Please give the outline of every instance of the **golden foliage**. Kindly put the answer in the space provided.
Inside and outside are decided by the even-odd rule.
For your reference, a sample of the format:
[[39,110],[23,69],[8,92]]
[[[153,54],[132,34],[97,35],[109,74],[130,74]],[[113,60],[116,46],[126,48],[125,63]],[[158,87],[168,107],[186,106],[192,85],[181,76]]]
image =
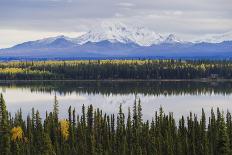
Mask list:
[[99,60],[78,60],[56,61],[34,61],[36,62],[31,61],[19,62],[20,61],[14,62],[13,61],[7,62],[0,62],[0,74],[25,74],[23,73],[32,74],[42,74],[40,75],[47,74],[53,74],[51,73],[53,72],[44,70],[44,68],[52,68],[58,66],[72,66],[74,67],[85,64],[98,65],[110,64],[115,65],[119,65],[119,64],[123,65],[125,64],[133,66],[134,65],[138,66],[152,63],[154,67],[155,66],[159,67],[166,67],[169,69],[174,69],[178,68],[183,69],[185,68],[188,69],[190,68],[199,69],[203,71],[213,68],[218,67],[232,67],[232,63],[231,62],[227,63],[219,62],[214,63],[210,62],[195,63],[195,62],[180,60],[182,61],[176,60],[172,60],[166,59],[168,60]]
[[26,69],[18,68],[12,67],[14,68],[0,68],[0,73],[3,74],[26,74],[24,73],[31,74],[51,74],[51,73],[47,71],[34,70]]
[[0,72],[3,73],[12,73],[10,74],[23,73],[24,71],[24,70],[20,68],[0,68]]
[[14,142],[18,140],[22,140],[23,136],[23,132],[22,128],[18,126],[19,127],[15,127],[11,129],[12,138],[11,136],[12,141],[14,141]]
[[62,137],[66,140],[68,139],[69,135],[69,122],[66,120],[62,120],[58,123],[60,123],[60,129]]

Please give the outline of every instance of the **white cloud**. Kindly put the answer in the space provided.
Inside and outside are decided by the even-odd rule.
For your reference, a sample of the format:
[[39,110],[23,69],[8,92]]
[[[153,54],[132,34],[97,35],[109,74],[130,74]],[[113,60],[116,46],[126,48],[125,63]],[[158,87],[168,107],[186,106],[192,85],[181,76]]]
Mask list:
[[122,2],[117,4],[118,6],[127,7],[131,7],[135,6],[135,4],[126,2]]
[[115,17],[123,17],[124,15],[120,13],[115,13]]
[[183,12],[181,11],[164,11],[164,14],[168,16],[173,16],[171,15],[178,16],[183,14]]
[[31,40],[36,40],[41,39],[45,37],[52,37],[60,35],[66,35],[71,37],[75,37],[79,36],[84,33],[82,32],[57,32],[35,31],[24,30],[6,29],[0,29],[0,36],[3,36],[1,37],[0,38],[0,48],[5,48],[10,47],[19,43],[20,43]]
[[170,32],[180,34],[187,36],[212,33],[220,33],[232,30],[232,5],[231,0],[154,0],[129,0],[117,2],[113,0],[34,0],[0,0],[0,48],[4,46],[11,46],[16,43],[26,40],[36,39],[44,36],[45,37],[58,34],[70,34],[77,32],[87,31],[91,26],[106,20],[116,20],[130,24],[134,24],[144,26],[159,32]]

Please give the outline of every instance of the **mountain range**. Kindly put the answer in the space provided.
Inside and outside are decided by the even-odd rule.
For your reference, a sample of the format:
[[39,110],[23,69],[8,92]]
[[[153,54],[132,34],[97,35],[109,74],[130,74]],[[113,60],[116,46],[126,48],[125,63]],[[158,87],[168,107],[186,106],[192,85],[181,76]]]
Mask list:
[[121,23],[102,23],[99,27],[95,28],[80,36],[75,38],[72,38],[64,36],[60,36],[25,42],[6,49],[0,49],[0,59],[73,59],[82,59],[115,58],[191,58],[227,59],[232,58],[232,32],[228,32],[223,34],[211,35],[201,37],[193,41],[182,40],[174,34],[163,35],[142,27],[128,26]]

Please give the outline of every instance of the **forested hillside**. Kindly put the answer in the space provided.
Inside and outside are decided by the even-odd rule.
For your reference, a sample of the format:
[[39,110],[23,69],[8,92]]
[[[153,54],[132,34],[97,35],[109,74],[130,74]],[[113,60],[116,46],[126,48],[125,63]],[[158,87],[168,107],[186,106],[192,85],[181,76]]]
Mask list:
[[84,61],[78,60],[80,61],[40,61],[32,62],[34,61],[26,62],[4,62],[0,63],[0,79],[3,80],[86,80],[127,79],[139,79],[143,80],[160,79],[186,79],[217,78],[228,79],[232,78],[232,61],[208,61],[198,60],[194,61],[170,60],[94,60]]
[[78,115],[72,107],[68,109],[68,119],[59,119],[59,106],[56,96],[54,102],[54,107],[52,112],[47,112],[44,120],[41,119],[40,114],[37,110],[33,109],[30,115],[28,115],[26,120],[23,119],[21,109],[14,115],[8,113],[5,102],[2,95],[0,97],[0,150],[2,155],[19,155],[23,154],[27,155],[72,155],[80,154],[83,155],[157,155],[228,155],[232,153],[232,120],[231,115],[228,111],[225,118],[223,113],[218,108],[216,114],[212,109],[210,118],[207,118],[203,110],[200,118],[191,113],[186,118],[184,116],[177,121],[173,117],[173,113],[165,114],[161,107],[158,112],[154,112],[154,116],[152,121],[143,120],[140,100],[135,101],[133,109],[128,109],[128,116],[123,113],[121,106],[117,115],[104,114],[100,109],[94,109],[92,105],[86,107],[82,106],[82,114]]

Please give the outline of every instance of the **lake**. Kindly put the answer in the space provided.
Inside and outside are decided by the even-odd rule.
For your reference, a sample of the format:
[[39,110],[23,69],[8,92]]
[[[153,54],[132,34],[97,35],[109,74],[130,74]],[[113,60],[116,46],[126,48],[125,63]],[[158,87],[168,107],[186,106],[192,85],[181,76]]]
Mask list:
[[232,112],[232,82],[214,82],[192,81],[120,81],[104,81],[100,82],[94,81],[53,81],[55,82],[48,81],[40,82],[36,81],[26,82],[13,82],[0,82],[0,90],[3,94],[9,111],[13,113],[22,108],[24,119],[30,112],[33,107],[39,110],[43,118],[45,117],[46,111],[52,111],[55,93],[59,101],[59,107],[60,111],[59,114],[60,118],[67,117],[67,111],[69,106],[75,107],[77,112],[80,112],[83,104],[88,105],[92,104],[95,108],[99,108],[108,114],[117,113],[119,105],[122,104],[125,114],[130,106],[132,109],[135,98],[140,98],[143,110],[143,118],[147,120],[154,116],[155,111],[162,107],[166,113],[170,112],[174,113],[175,118],[179,118],[183,115],[187,115],[190,111],[199,115],[200,115],[203,107],[207,115],[210,113],[211,108],[216,109],[218,107],[224,111],[228,110]]

